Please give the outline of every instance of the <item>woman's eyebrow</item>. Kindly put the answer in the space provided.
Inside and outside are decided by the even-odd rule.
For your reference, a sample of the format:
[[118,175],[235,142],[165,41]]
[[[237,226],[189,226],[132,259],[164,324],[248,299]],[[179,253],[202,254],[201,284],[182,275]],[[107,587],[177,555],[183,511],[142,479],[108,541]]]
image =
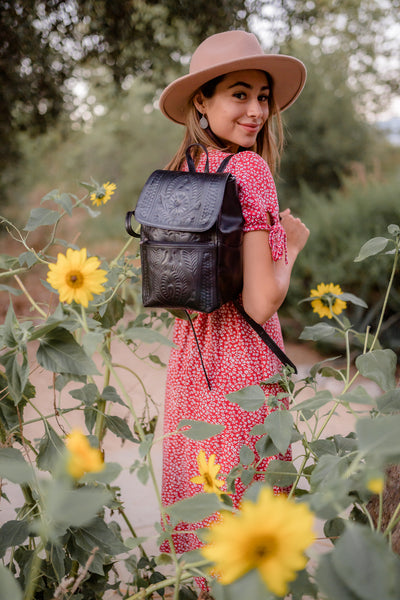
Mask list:
[[[228,89],[230,89],[237,86],[241,86],[246,88],[249,89],[253,89],[253,86],[246,82],[240,81],[237,82],[229,86]],[[261,87],[261,91],[270,89],[268,84],[266,85]]]

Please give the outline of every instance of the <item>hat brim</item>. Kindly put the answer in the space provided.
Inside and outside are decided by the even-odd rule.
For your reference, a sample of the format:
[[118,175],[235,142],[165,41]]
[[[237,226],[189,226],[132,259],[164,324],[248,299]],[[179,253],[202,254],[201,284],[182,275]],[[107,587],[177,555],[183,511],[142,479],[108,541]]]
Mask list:
[[294,57],[283,55],[257,55],[215,65],[209,68],[179,78],[167,86],[162,93],[159,100],[159,106],[164,115],[176,123],[185,124],[187,110],[193,94],[205,83],[216,77],[236,71],[250,69],[262,70],[268,72],[272,78],[274,99],[281,112],[289,107],[296,99],[303,89],[306,79],[306,69],[303,63]]

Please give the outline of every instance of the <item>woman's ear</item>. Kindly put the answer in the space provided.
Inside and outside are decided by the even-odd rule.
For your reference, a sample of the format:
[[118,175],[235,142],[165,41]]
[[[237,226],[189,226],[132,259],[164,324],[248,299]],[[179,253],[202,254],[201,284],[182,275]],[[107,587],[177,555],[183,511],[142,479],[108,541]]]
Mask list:
[[205,112],[204,100],[205,100],[203,93],[201,91],[197,92],[193,98],[193,103],[196,109],[202,114]]

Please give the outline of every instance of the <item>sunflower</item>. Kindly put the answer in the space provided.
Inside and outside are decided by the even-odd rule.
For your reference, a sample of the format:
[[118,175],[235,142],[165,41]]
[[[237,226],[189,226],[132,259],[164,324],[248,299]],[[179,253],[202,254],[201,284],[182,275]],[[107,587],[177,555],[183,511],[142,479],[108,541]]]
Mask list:
[[84,434],[75,428],[66,438],[66,445],[68,452],[67,470],[72,477],[79,480],[86,472],[101,472],[104,468],[103,456],[100,450],[92,447]]
[[90,199],[93,205],[97,206],[101,206],[102,204],[106,204],[111,197],[114,193],[116,188],[116,184],[107,182],[102,185],[102,186],[98,187],[96,191],[91,194]]
[[74,250],[68,247],[66,255],[59,253],[57,257],[57,263],[49,265],[49,271],[47,275],[47,281],[53,288],[57,290],[60,296],[60,301],[70,303],[74,301],[87,307],[89,301],[93,299],[93,294],[100,294],[105,288],[101,285],[108,279],[105,277],[106,271],[98,268],[100,264],[100,260],[96,257],[87,258],[87,253],[86,248],[79,250]]
[[262,488],[256,502],[243,501],[240,510],[237,514],[225,512],[219,521],[209,527],[207,544],[201,548],[201,554],[214,564],[213,570],[222,584],[230,584],[255,568],[270,591],[279,596],[288,594],[288,583],[295,580],[297,571],[301,570],[307,565],[307,558],[303,552],[316,540],[313,531],[313,514],[305,504],[298,504],[282,495],[275,495],[270,488]]
[[220,489],[226,482],[222,479],[216,479],[221,467],[219,464],[215,464],[215,454],[211,454],[207,462],[205,453],[202,449],[198,454],[197,459],[198,467],[200,475],[194,477],[190,479],[191,482],[196,484],[203,485],[203,492],[220,494],[222,493]]
[[317,287],[317,289],[312,289],[310,293],[311,297],[317,298],[310,303],[313,308],[313,312],[316,312],[321,318],[326,317],[332,320],[333,314],[338,315],[347,307],[347,303],[336,296],[341,295],[342,291],[339,285],[321,283]]

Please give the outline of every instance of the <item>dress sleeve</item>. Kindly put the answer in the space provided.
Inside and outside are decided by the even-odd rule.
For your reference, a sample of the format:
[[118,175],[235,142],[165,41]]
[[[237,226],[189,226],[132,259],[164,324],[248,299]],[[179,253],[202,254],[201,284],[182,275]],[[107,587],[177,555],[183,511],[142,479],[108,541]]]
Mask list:
[[280,222],[279,215],[279,207],[275,184],[269,168],[264,159],[255,152],[244,151],[237,154],[231,161],[231,172],[236,178],[244,221],[243,232],[247,232],[259,230],[266,230],[269,234],[269,242],[274,262],[284,257],[287,261],[287,253],[286,234]]

